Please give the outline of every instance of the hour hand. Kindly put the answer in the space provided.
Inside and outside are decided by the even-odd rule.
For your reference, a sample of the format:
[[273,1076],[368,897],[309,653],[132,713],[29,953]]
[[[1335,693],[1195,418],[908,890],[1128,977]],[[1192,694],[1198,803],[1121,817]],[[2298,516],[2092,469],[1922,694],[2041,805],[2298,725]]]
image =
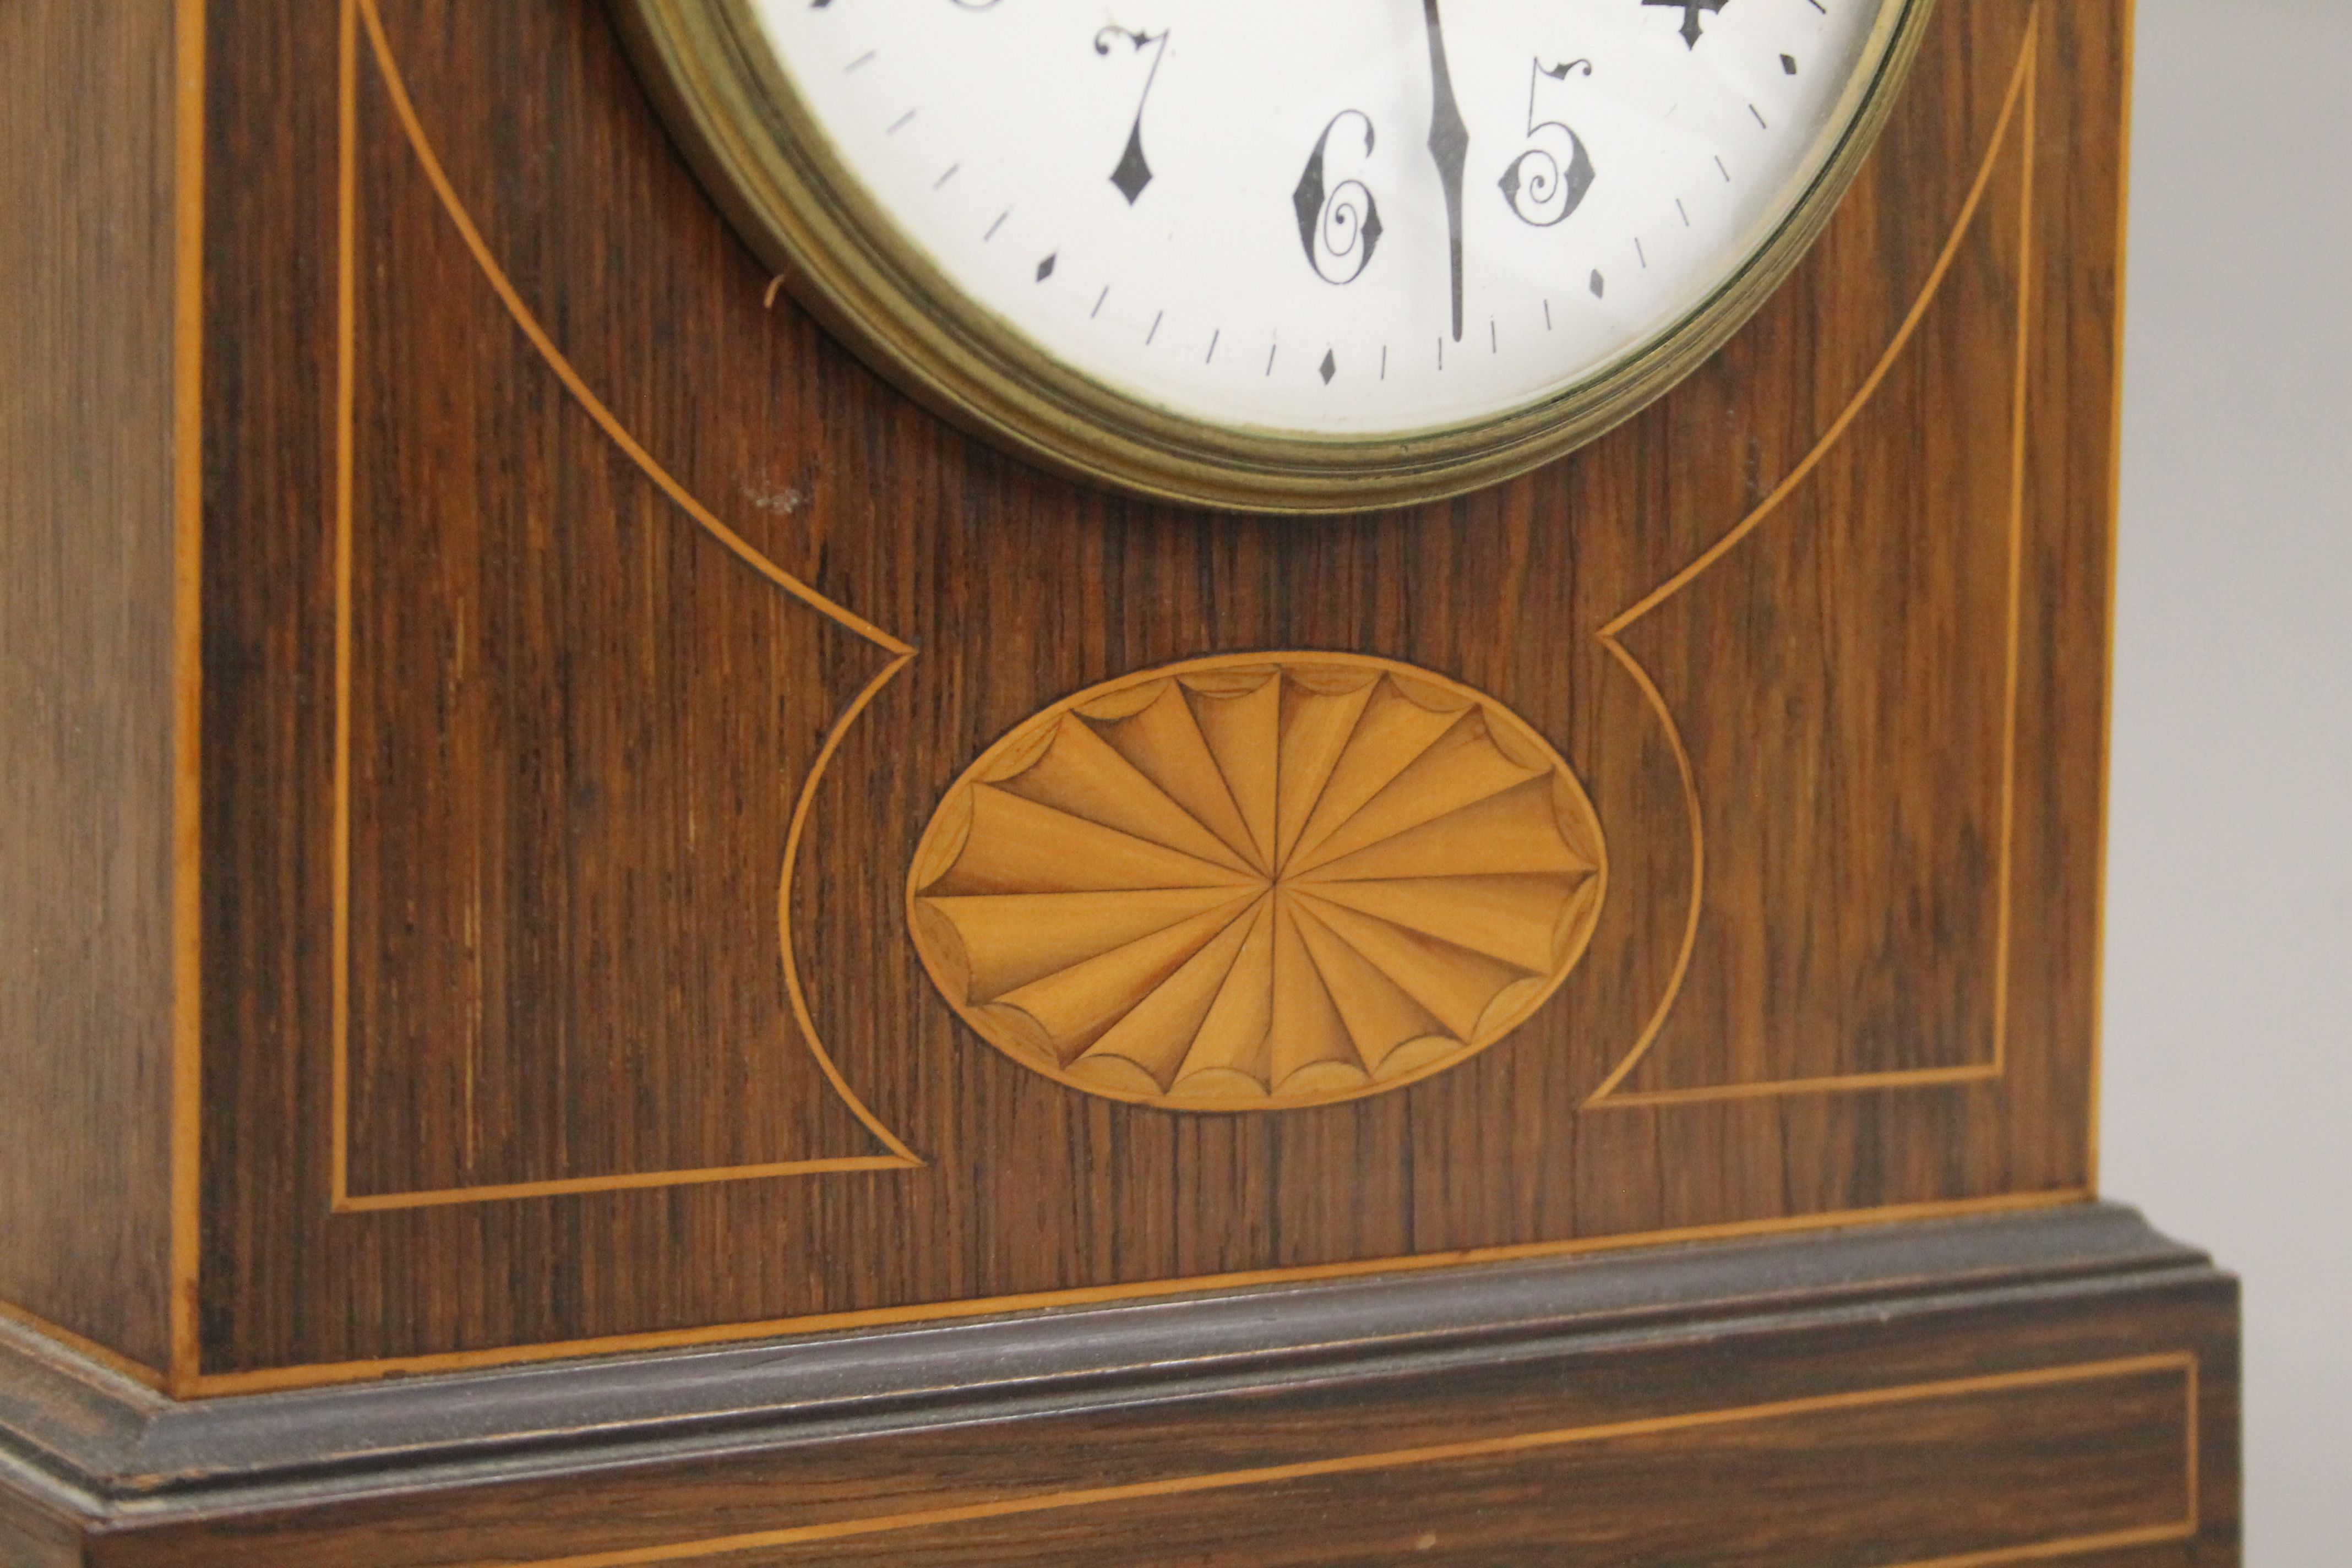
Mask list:
[[1680,30],[1688,47],[1695,50],[1704,35],[1700,16],[1702,13],[1719,14],[1729,0],[1643,0],[1643,5],[1679,8],[1685,12]]
[[1469,137],[1452,86],[1446,60],[1438,0],[1423,0],[1432,69],[1432,118],[1427,142],[1438,171],[1446,207],[1450,260],[1452,334],[1456,342],[1462,340],[1464,321],[1463,183]]

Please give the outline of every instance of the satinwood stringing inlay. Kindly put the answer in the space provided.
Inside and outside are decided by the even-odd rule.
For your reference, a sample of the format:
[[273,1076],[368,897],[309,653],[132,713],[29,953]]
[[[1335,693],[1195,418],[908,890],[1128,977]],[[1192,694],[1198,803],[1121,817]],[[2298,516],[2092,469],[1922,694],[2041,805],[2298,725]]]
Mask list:
[[1141,672],[1080,693],[1027,720],[987,752],[950,791],[919,844],[909,876],[910,927],[926,966],[943,994],[976,1032],[1017,1061],[1080,1089],[1125,1100],[1217,1110],[1294,1108],[1379,1092],[1444,1069],[1497,1040],[1527,1018],[1563,980],[1588,943],[1606,889],[1605,848],[1591,805],[1567,764],[1530,726],[1478,692],[1406,665],[1361,656],[1291,652],[1212,658]]

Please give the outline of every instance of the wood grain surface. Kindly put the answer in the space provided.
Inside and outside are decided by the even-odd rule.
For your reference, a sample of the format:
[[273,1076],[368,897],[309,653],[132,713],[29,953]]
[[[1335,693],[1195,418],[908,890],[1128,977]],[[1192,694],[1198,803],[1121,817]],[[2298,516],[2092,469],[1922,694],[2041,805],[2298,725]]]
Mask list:
[[[1213,1275],[1325,1271],[2078,1194],[2089,1184],[2125,17],[2121,1],[1947,0],[1879,150],[1809,260],[1724,353],[1644,416],[1564,462],[1459,502],[1308,525],[1190,512],[1094,494],[1002,458],[915,409],[778,298],[664,136],[601,12],[556,4],[372,3],[215,9],[208,100],[205,783],[204,1387],[237,1388],[494,1357],[1164,1289]],[[1485,1051],[1397,1093],[1273,1115],[1227,1116],[1109,1103],[1026,1069],[967,1030],[927,980],[904,921],[908,861],[947,790],[993,741],[1073,692],[1178,660],[1273,648],[1376,654],[1472,687],[1534,727],[1589,791],[1610,851],[1609,891],[1583,959],[1534,1016]]]
[[[1454,1383],[1446,1405],[1430,1407],[1431,1383],[1350,1388],[1197,1416],[1168,1405],[982,1445],[906,1442],[846,1464],[736,1464],[625,1486],[590,1502],[573,1487],[457,1506],[424,1529],[383,1508],[352,1510],[351,1523],[279,1533],[260,1523],[184,1531],[173,1545],[125,1542],[93,1563],[198,1568],[301,1562],[400,1568],[510,1562],[536,1568],[623,1568],[624,1564],[1025,1564],[1101,1561],[1110,1541],[1121,1564],[1396,1563],[1605,1564],[1617,1568],[1703,1561],[1711,1564],[2003,1563],[2130,1548],[2172,1548],[2141,1562],[2185,1561],[2203,1528],[2192,1500],[2196,1363],[2184,1356],[2072,1363],[2013,1375],[1943,1377],[1644,1417],[1563,1419],[1560,1405],[1578,1403],[1566,1379],[1526,1365]],[[1478,1398],[1483,1436],[1462,1436],[1465,1398]],[[1384,1424],[1381,1447],[1361,1442],[1367,1417]]]
[[0,1489],[0,1560],[16,1568],[81,1568],[86,1561],[83,1552],[83,1532],[70,1516],[46,1509],[12,1489]]
[[73,1562],[112,1568],[452,1568],[878,1563],[1849,1564],[1869,1568],[2046,1562],[2184,1565],[2237,1562],[2235,1288],[2203,1259],[2107,1207],[1531,1266],[841,1338],[782,1358],[768,1346],[178,1405],[37,1376],[0,1340],[0,1439],[43,1427],[92,1497]]
[[92,7],[34,0],[0,8],[0,1301],[157,1368],[170,1358],[174,917],[176,353],[180,155],[175,92],[178,37],[173,6]]
[[[601,10],[556,1],[184,5],[168,17],[32,4],[8,10],[6,179],[44,222],[11,227],[5,529],[6,743],[0,1023],[9,1105],[47,1131],[0,1152],[0,1299],[206,1392],[1155,1292],[2078,1198],[2090,1188],[2126,0],[1945,0],[1883,142],[1811,257],[1725,351],[1644,415],[1565,461],[1457,502],[1313,523],[1239,519],[1107,497],[1031,470],[944,426],[887,387],[776,293],[666,137]],[[1076,1091],[983,1042],[932,985],[908,926],[909,866],[951,786],[991,746],[1074,694],[1182,661],[1277,651],[1388,659],[1480,694],[1562,760],[1591,802],[1608,870],[1582,955],[1522,1024],[1398,1090],[1261,1115],[1182,1110]]]
[[[601,8],[562,0],[352,0],[0,8],[0,198],[37,221],[0,227],[0,1559],[47,1568],[620,1568],[624,1565],[1124,1562],[2222,1565],[2238,1561],[2235,1285],[2090,1194],[2128,0],[1944,0],[1885,138],[1813,252],[1745,331],[1670,396],[1580,454],[1459,501],[1307,524],[1113,499],[1032,470],[943,426],[889,389],[777,292],[667,139]],[[1264,1029],[1117,1035],[1159,967],[1061,984],[1117,910],[993,905],[1084,848],[1078,828],[982,816],[973,782],[1137,844],[1183,826],[1113,790],[1110,752],[1203,826],[1175,848],[1275,889],[1423,830],[1381,804],[1426,720],[1476,714],[1463,765],[1502,788],[1434,821],[1450,868],[1557,881],[1497,903],[1418,884],[1268,932]],[[1223,674],[1179,700],[1274,691],[1272,757],[1250,764],[1192,710],[1231,819],[1123,705],[1179,668]],[[1220,1090],[1298,1090],[1292,1109],[1176,1104],[1194,1044],[1215,1034]],[[1463,815],[1548,791],[1549,835]],[[1328,822],[1283,780],[1323,757]],[[1141,1079],[1078,1070],[1106,1039]],[[981,1033],[1008,998],[1037,1028]]]

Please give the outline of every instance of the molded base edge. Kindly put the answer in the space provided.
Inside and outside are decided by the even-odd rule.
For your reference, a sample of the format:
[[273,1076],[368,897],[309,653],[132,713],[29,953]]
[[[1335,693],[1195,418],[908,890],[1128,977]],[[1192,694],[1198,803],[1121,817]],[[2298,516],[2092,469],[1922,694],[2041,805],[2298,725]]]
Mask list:
[[1255,1563],[1709,1561],[1971,1564],[2061,1558],[2173,1563],[2237,1561],[2236,1285],[2124,1206],[2089,1204],[2056,1210],[1651,1249],[209,1400],[175,1402],[15,1325],[0,1322],[0,1563],[12,1565],[544,1564],[1053,1562]]

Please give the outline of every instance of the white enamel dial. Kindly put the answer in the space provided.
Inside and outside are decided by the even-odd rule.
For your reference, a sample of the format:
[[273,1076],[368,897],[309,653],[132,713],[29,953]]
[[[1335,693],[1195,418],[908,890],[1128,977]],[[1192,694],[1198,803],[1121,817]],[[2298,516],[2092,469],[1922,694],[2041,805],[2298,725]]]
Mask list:
[[1382,437],[1462,426],[1556,398],[1658,340],[1712,297],[1785,219],[1835,149],[1884,51],[1900,0],[755,0],[759,31],[833,157],[950,285],[1057,361],[1153,409],[1215,426],[1308,437]]

